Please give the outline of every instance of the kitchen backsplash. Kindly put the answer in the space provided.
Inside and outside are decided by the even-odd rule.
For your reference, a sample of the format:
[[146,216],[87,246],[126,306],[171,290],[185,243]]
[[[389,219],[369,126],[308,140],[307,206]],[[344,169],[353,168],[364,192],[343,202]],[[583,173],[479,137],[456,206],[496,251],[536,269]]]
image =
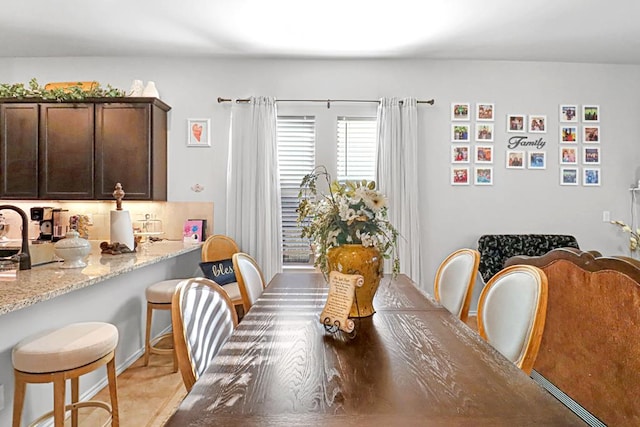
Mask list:
[[[129,201],[123,200],[123,209],[130,211],[132,222],[142,221],[146,218],[161,221],[163,233],[161,237],[171,240],[182,240],[184,222],[189,219],[207,219],[206,236],[211,235],[213,228],[213,202],[147,202]],[[16,206],[24,210],[28,218],[32,207],[53,207],[67,210],[69,215],[87,215],[92,225],[88,227],[90,240],[108,241],[110,237],[110,211],[115,209],[115,201],[86,201],[82,202],[50,201],[45,200],[32,202],[3,200],[1,204],[8,204]],[[12,239],[21,239],[21,219],[16,212],[4,209],[3,213],[6,221],[10,226],[7,238]],[[30,239],[36,239],[40,233],[38,222],[30,221],[29,234]]]

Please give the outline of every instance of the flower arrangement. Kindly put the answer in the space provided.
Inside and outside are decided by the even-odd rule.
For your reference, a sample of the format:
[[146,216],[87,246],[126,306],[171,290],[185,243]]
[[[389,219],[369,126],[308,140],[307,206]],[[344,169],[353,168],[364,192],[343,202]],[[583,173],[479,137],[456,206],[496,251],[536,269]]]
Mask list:
[[633,231],[632,228],[623,222],[618,220],[614,220],[616,221],[611,221],[611,223],[618,226],[622,228],[622,231],[629,233],[629,248],[632,252],[636,251],[640,249],[639,245],[640,243],[640,228]]
[[[302,227],[301,237],[310,239],[315,247],[315,264],[326,276],[329,272],[327,252],[330,248],[346,244],[360,244],[366,247],[376,247],[384,258],[393,260],[393,275],[399,273],[399,260],[397,256],[397,243],[398,233],[387,217],[386,197],[377,190],[375,181],[347,182],[343,184],[332,180],[325,167],[319,166],[303,178],[300,185],[298,213],[297,221]],[[318,194],[317,181],[320,177],[324,177],[329,187],[329,194]]]

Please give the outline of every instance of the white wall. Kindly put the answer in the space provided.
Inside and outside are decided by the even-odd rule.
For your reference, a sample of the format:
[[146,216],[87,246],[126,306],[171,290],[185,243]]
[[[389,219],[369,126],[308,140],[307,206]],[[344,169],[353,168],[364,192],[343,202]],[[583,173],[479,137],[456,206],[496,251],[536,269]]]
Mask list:
[[[164,101],[171,105],[169,148],[169,200],[174,201],[214,201],[214,232],[224,232],[226,163],[230,104],[217,104],[217,96],[238,98],[253,95],[267,95],[279,98],[334,98],[376,99],[383,96],[414,96],[420,99],[435,98],[435,106],[420,105],[420,161],[423,173],[419,186],[421,201],[424,278],[423,289],[431,291],[435,269],[447,254],[460,247],[475,247],[479,236],[488,233],[562,233],[575,235],[582,248],[599,250],[606,254],[625,253],[625,238],[610,225],[602,221],[602,211],[609,210],[613,219],[630,220],[630,195],[628,189],[640,176],[640,152],[635,118],[640,92],[640,66],[520,62],[397,60],[365,61],[333,60],[275,60],[116,58],[28,58],[24,59],[0,59],[0,82],[26,82],[33,76],[42,84],[51,81],[93,80],[127,89],[133,79],[154,80]],[[495,102],[497,112],[493,186],[452,187],[449,183],[450,155],[450,104],[454,102]],[[558,106],[562,103],[596,103],[601,107],[602,186],[598,187],[571,187],[559,185],[558,147]],[[547,114],[549,131],[545,135],[548,167],[544,170],[508,170],[503,166],[506,146],[505,117],[507,113]],[[212,120],[212,148],[189,148],[185,146],[186,118],[208,118]],[[304,106],[305,111],[326,111],[326,105]],[[198,194],[189,189],[197,182],[206,190]],[[321,144],[332,144],[332,135],[322,137]],[[282,104],[280,108],[292,111],[295,106]]]

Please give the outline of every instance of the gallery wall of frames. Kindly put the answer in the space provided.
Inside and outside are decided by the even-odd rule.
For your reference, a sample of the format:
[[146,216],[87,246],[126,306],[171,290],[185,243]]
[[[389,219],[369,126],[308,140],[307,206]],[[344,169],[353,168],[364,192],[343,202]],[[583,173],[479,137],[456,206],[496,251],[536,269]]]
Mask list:
[[453,102],[451,106],[451,164],[450,179],[451,185],[493,185],[494,154],[496,150],[505,150],[505,169],[543,170],[548,168],[547,152],[558,147],[559,153],[558,161],[559,184],[565,186],[599,186],[601,182],[600,162],[601,158],[600,145],[601,138],[600,125],[600,106],[593,104],[561,104],[552,119],[558,123],[559,132],[557,136],[548,132],[551,119],[546,114],[530,113],[506,113],[506,137],[494,142],[496,115],[495,103],[485,102]]

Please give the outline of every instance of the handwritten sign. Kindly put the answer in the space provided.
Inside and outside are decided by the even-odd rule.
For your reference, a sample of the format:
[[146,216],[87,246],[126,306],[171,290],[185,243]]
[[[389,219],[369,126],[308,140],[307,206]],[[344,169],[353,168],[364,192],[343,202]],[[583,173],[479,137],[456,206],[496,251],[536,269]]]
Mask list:
[[364,283],[364,277],[360,275],[353,275],[340,273],[336,271],[331,271],[329,277],[329,292],[325,306],[320,316],[320,322],[327,326],[334,326],[348,333],[352,332],[355,326],[354,322],[348,318],[353,302],[355,293],[355,287],[361,287]]

